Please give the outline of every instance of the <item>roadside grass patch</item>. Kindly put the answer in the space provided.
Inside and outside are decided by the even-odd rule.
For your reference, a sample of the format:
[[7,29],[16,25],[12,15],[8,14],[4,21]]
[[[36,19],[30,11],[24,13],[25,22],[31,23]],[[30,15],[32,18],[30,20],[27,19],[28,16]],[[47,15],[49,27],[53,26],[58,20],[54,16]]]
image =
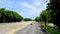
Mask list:
[[55,31],[57,30],[55,30],[51,27],[47,26],[47,31],[51,33],[52,34],[59,34]]
[[[47,24],[46,29],[47,31],[52,34],[60,34],[60,29],[58,28],[54,29],[52,26],[48,25]],[[44,22],[39,22],[39,26],[45,26]]]

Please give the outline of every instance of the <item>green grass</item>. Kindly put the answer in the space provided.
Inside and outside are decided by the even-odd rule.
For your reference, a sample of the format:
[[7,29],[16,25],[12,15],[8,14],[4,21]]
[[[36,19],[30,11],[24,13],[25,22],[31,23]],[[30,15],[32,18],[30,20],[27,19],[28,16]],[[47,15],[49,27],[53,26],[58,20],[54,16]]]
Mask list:
[[[47,26],[46,28],[48,29],[46,30],[52,34],[60,34],[60,29],[56,28],[58,29],[55,29],[52,27]],[[39,25],[40,26],[45,26],[45,24],[40,22]]]
[[55,32],[57,31],[50,27],[47,27],[47,31],[51,33],[52,34],[60,34],[57,32]]

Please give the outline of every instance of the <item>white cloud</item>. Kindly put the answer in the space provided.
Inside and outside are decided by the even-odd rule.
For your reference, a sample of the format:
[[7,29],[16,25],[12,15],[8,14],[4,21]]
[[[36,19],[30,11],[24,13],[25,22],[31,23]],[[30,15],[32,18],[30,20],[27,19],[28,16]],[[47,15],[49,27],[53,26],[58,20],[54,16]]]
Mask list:
[[[29,16],[28,17],[30,16],[31,18],[32,16],[35,17],[40,14],[40,13],[42,10],[44,6],[42,6],[41,1],[42,0],[33,0],[33,2],[29,1],[26,1],[22,2],[22,0],[19,1],[19,2],[15,0],[14,1],[12,0],[13,1],[9,0],[5,1],[7,0],[0,0],[0,7],[2,7],[6,8],[10,10],[10,9],[16,11],[25,17]],[[29,3],[30,3],[30,4],[29,5]],[[44,5],[44,4],[43,3],[43,5]],[[26,14],[26,15],[25,16],[25,14]]]
[[36,7],[27,3],[28,2],[25,2],[21,4],[23,6],[31,9],[35,9]]
[[35,15],[35,16],[40,14],[41,10],[39,8],[32,4],[31,6],[29,3],[25,2],[20,4],[23,5],[21,6],[28,8],[29,8],[29,12],[27,13],[30,13],[31,16]]
[[35,2],[34,5],[39,6],[40,6],[40,2]]
[[40,6],[41,3],[39,2],[42,0],[35,0],[34,5],[39,6]]

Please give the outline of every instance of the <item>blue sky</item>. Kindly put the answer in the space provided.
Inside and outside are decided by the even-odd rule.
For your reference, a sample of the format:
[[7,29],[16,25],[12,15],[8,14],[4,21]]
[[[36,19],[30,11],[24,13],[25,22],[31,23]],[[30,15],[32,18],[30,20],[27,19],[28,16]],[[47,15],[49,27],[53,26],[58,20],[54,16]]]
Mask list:
[[[33,19],[37,16],[42,12],[42,10],[46,9],[46,7],[48,2],[46,2],[46,0],[0,0],[0,8],[5,8],[5,9],[12,10],[20,14],[21,15],[25,18],[31,18]],[[48,0],[47,1],[48,1]]]

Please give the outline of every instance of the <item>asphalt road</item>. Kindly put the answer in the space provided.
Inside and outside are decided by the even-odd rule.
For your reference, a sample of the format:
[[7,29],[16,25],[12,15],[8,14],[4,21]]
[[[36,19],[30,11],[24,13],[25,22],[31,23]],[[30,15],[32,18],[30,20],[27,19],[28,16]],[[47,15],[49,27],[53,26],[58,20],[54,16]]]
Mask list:
[[26,21],[22,22],[17,22],[5,23],[0,23],[0,34],[14,34],[16,31],[21,29],[24,28],[31,23],[33,22],[31,21]]
[[[32,25],[28,25],[28,26],[22,29],[15,32],[14,34],[50,34],[47,32],[40,31],[39,26],[38,28],[38,23],[37,22],[33,22]],[[35,23],[35,24],[34,25],[34,23]]]

